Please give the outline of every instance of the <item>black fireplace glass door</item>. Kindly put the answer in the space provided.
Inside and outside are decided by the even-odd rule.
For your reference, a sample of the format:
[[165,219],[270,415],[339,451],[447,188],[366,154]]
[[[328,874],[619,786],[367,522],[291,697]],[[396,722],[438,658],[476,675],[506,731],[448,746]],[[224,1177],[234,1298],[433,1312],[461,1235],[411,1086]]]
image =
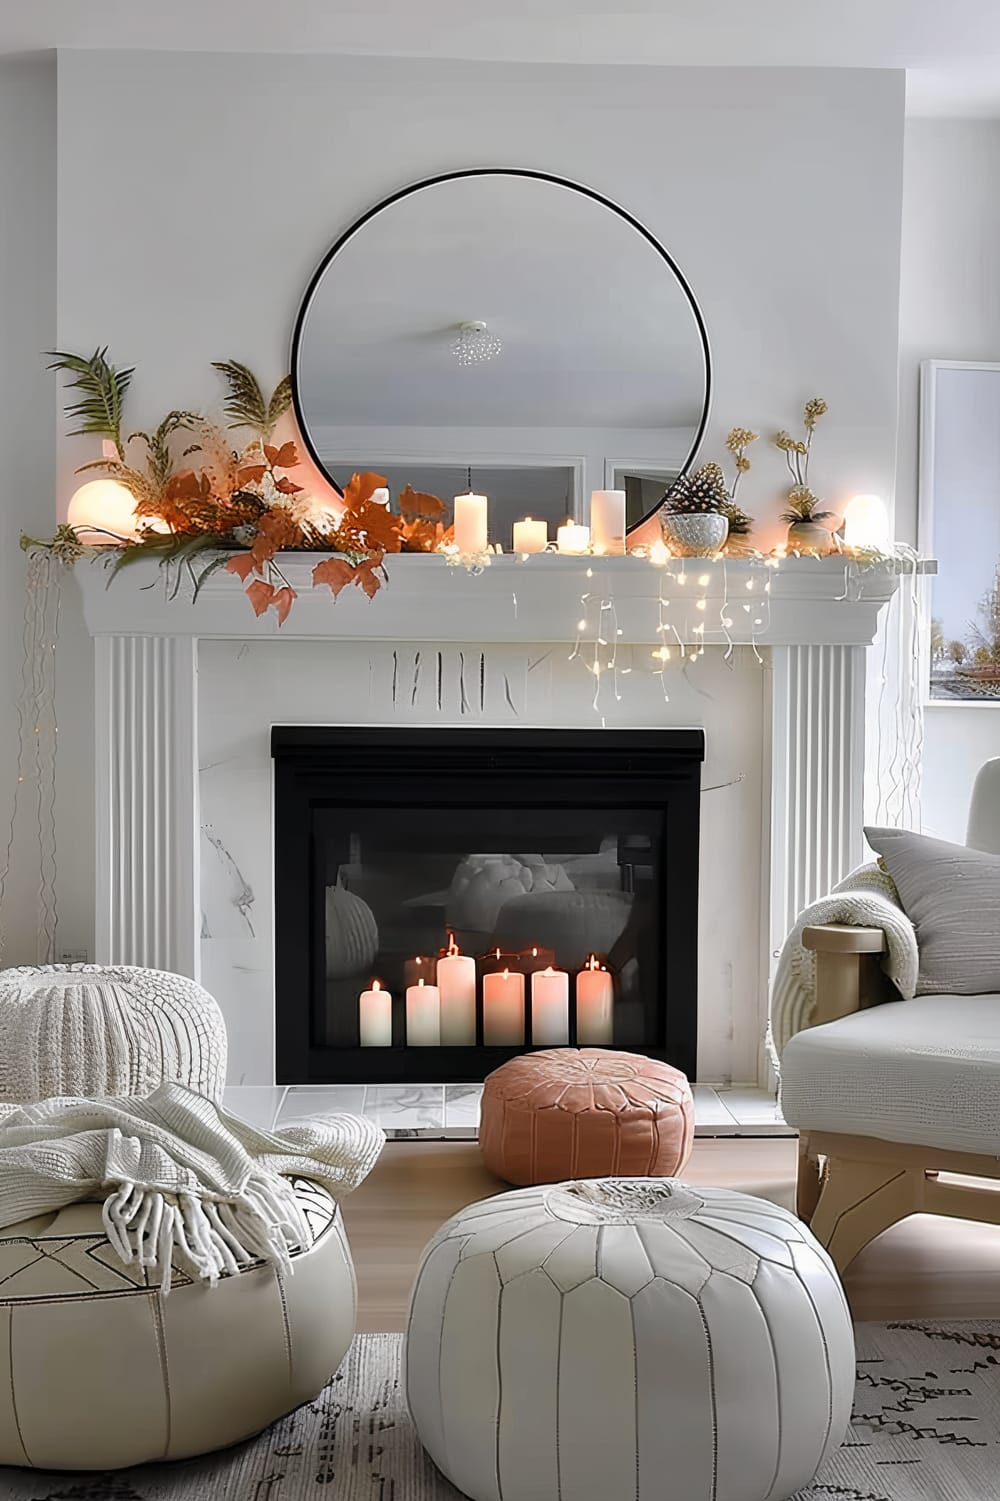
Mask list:
[[[489,1040],[493,985],[486,976],[511,970],[524,975],[524,1045],[531,1045],[548,995],[536,972],[567,978],[550,982],[551,1012],[540,1029],[544,1046],[580,1040],[619,1047],[658,1048],[664,1043],[665,925],[662,918],[667,834],[664,809],[446,807],[339,807],[316,810],[313,817],[314,891],[322,896],[317,962],[325,981],[314,993],[310,1043],[317,1048],[412,1045],[413,1021],[424,1046],[418,1017],[407,1018],[407,993],[422,980],[438,990],[444,1043],[473,1046]],[[450,956],[465,956],[475,963],[475,1025],[449,1036],[444,1012],[450,998],[445,965],[438,985],[438,962]],[[364,995],[375,986],[393,999],[371,1002],[372,1013],[382,1011],[382,1026],[363,1034]],[[464,970],[470,988],[474,972],[468,963]]]

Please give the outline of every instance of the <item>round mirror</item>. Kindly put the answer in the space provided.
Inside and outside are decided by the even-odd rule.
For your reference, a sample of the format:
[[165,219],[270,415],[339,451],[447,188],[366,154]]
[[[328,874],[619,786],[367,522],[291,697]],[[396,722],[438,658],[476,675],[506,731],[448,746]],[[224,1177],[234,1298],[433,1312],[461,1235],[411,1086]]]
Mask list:
[[308,288],[293,334],[292,373],[298,422],[315,459],[341,490],[354,471],[373,470],[385,475],[393,496],[408,484],[446,500],[470,488],[490,496],[490,539],[510,548],[512,522],[527,514],[555,526],[570,515],[586,521],[590,493],[602,489],[625,490],[627,525],[631,530],[655,510],[667,486],[689,466],[703,433],[709,405],[710,361],[704,322],[686,281],[663,246],[634,218],[593,191],[549,175],[525,171],[482,170],[448,174],[398,192],[358,220],[329,251]]

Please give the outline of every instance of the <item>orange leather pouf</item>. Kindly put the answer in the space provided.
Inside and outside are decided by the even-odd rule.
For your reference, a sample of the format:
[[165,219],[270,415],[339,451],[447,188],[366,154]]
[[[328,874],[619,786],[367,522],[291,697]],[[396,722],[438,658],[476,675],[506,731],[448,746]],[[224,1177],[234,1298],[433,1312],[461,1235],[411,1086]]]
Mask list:
[[486,1165],[494,1174],[515,1185],[530,1185],[583,1177],[618,1176],[673,1176],[684,1168],[692,1147],[694,1123],[693,1097],[685,1074],[665,1063],[630,1053],[598,1048],[563,1048],[522,1055],[506,1063],[486,1078],[482,1100],[480,1146]]

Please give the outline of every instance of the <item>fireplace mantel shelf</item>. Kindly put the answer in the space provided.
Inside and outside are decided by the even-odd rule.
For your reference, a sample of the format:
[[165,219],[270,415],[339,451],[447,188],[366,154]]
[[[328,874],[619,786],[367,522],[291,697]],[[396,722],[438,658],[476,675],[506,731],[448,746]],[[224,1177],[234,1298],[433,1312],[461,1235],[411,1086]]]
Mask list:
[[[498,643],[548,643],[573,641],[582,616],[591,622],[583,635],[593,637],[600,603],[613,600],[622,644],[659,644],[660,589],[670,601],[663,617],[682,639],[707,643],[722,644],[727,638],[720,621],[727,600],[732,640],[765,646],[816,645],[867,645],[874,637],[878,614],[902,583],[899,568],[890,563],[861,568],[842,559],[792,558],[773,569],[756,560],[673,560],[667,572],[639,558],[578,558],[547,554],[529,557],[497,556],[477,575],[437,557],[404,555],[387,559],[388,582],[371,602],[353,585],[334,601],[328,589],[311,587],[311,571],[324,554],[282,554],[278,564],[299,597],[283,627],[271,611],[256,619],[237,579],[220,569],[207,582],[195,604],[185,579],[174,598],[155,561],[135,563],[111,581],[108,558],[85,560],[76,566],[88,629],[93,636],[161,636],[212,639],[306,639]],[[611,615],[605,614],[603,634],[611,627]],[[933,571],[934,564],[921,563],[920,572]]]

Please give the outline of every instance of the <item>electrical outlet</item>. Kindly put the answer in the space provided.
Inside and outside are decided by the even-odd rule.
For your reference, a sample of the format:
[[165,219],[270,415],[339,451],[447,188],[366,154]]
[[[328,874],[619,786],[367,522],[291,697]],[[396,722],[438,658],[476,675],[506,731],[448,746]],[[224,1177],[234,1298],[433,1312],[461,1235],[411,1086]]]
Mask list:
[[88,962],[89,958],[88,952],[85,948],[80,950],[68,950],[62,951],[59,955],[59,964],[84,964]]

